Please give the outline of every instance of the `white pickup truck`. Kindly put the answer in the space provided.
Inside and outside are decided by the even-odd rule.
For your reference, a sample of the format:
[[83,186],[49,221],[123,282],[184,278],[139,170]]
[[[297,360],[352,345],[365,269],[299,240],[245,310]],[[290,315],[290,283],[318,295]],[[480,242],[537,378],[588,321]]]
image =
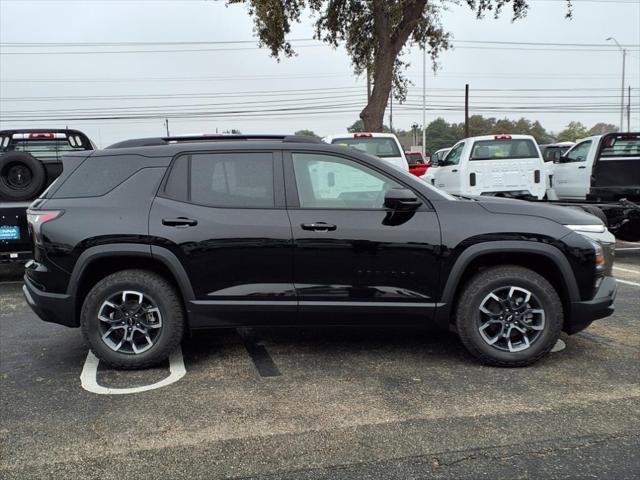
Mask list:
[[351,147],[378,157],[387,162],[405,171],[409,171],[409,165],[402,146],[395,134],[389,133],[378,133],[360,132],[358,133],[351,133],[332,135],[322,138],[323,142]]
[[535,199],[542,200],[545,196],[546,191],[545,166],[539,149],[534,137],[527,135],[512,135],[502,134],[467,138],[455,144],[443,160],[430,167],[422,178],[437,187],[455,195],[485,195]]

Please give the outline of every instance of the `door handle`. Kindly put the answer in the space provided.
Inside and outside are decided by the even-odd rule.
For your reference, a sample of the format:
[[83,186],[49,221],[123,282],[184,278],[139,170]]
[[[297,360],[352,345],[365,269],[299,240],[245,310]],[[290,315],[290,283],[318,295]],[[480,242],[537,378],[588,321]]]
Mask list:
[[177,218],[166,218],[162,219],[162,224],[166,226],[177,227],[182,227],[182,228],[186,227],[195,226],[198,224],[197,220],[183,217],[179,217]]
[[337,229],[336,225],[329,224],[324,222],[318,222],[314,223],[305,223],[301,224],[301,228],[304,230],[324,232],[330,231],[334,231]]
[[582,169],[586,169],[586,166],[580,166],[577,168]]
[[450,171],[453,173],[458,172],[458,169],[454,169]]

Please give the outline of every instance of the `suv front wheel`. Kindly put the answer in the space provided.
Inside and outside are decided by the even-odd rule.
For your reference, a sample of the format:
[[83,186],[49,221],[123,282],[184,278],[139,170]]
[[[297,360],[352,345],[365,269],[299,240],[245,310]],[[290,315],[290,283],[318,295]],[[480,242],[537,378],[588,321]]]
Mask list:
[[101,280],[94,286],[85,299],[81,313],[81,325],[83,333],[93,352],[101,361],[116,368],[133,369],[148,367],[167,359],[179,344],[183,336],[184,322],[183,308],[178,295],[172,285],[159,275],[145,270],[126,270],[114,273]]
[[539,360],[551,350],[559,338],[563,323],[563,309],[559,296],[551,284],[544,278],[535,272],[519,266],[496,266],[478,273],[468,282],[459,296],[455,319],[458,332],[462,342],[471,353],[485,363],[496,366],[517,367],[529,365]]

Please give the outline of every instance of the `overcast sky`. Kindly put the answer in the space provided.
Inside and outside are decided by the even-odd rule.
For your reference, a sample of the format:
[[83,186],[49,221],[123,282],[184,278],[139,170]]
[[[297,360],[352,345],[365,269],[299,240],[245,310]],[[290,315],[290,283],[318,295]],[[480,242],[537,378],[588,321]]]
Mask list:
[[[312,37],[311,21],[305,21],[293,31],[298,56],[277,62],[255,44],[252,22],[243,6],[226,7],[222,1],[58,1],[0,0],[0,106],[3,118],[53,118],[43,122],[13,120],[0,122],[0,128],[29,127],[68,127],[83,129],[100,147],[131,137],[162,135],[165,131],[164,119],[66,120],[60,118],[168,115],[171,133],[210,133],[236,128],[245,133],[288,133],[304,128],[323,134],[339,133],[356,120],[366,99],[365,80],[354,76],[346,52],[307,40]],[[598,122],[619,123],[621,53],[606,38],[614,35],[620,44],[630,45],[627,57],[627,85],[632,86],[632,130],[640,127],[640,0],[574,0],[574,18],[566,21],[564,0],[531,0],[529,15],[513,24],[507,11],[499,21],[489,17],[478,21],[468,7],[452,5],[443,15],[444,24],[454,36],[455,49],[442,54],[436,76],[429,68],[427,79],[427,123],[438,117],[461,123],[465,82],[471,85],[472,112],[488,116],[537,119],[549,130],[559,132],[570,120],[580,120],[589,127]],[[408,129],[412,123],[422,123],[422,53],[413,47],[404,58],[412,63],[407,74],[414,84],[407,106],[394,105],[393,126]],[[471,43],[476,41],[515,42],[545,42],[563,45],[548,46]],[[156,42],[249,42],[239,43],[160,45]],[[87,43],[149,42],[153,45],[86,45]],[[198,112],[203,118],[187,119],[174,117]],[[43,43],[24,47],[9,45],[18,43]],[[565,44],[598,44],[587,48]],[[55,43],[81,43],[73,48]],[[191,50],[177,53],[165,50]]]

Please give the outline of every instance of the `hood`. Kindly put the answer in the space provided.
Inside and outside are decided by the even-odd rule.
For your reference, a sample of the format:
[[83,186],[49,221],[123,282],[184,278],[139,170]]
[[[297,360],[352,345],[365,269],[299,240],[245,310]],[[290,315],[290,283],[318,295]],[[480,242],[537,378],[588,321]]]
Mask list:
[[476,201],[486,210],[492,213],[534,216],[545,218],[552,220],[563,225],[601,225],[603,222],[598,218],[576,207],[552,205],[544,203],[498,197],[478,196],[466,197]]

